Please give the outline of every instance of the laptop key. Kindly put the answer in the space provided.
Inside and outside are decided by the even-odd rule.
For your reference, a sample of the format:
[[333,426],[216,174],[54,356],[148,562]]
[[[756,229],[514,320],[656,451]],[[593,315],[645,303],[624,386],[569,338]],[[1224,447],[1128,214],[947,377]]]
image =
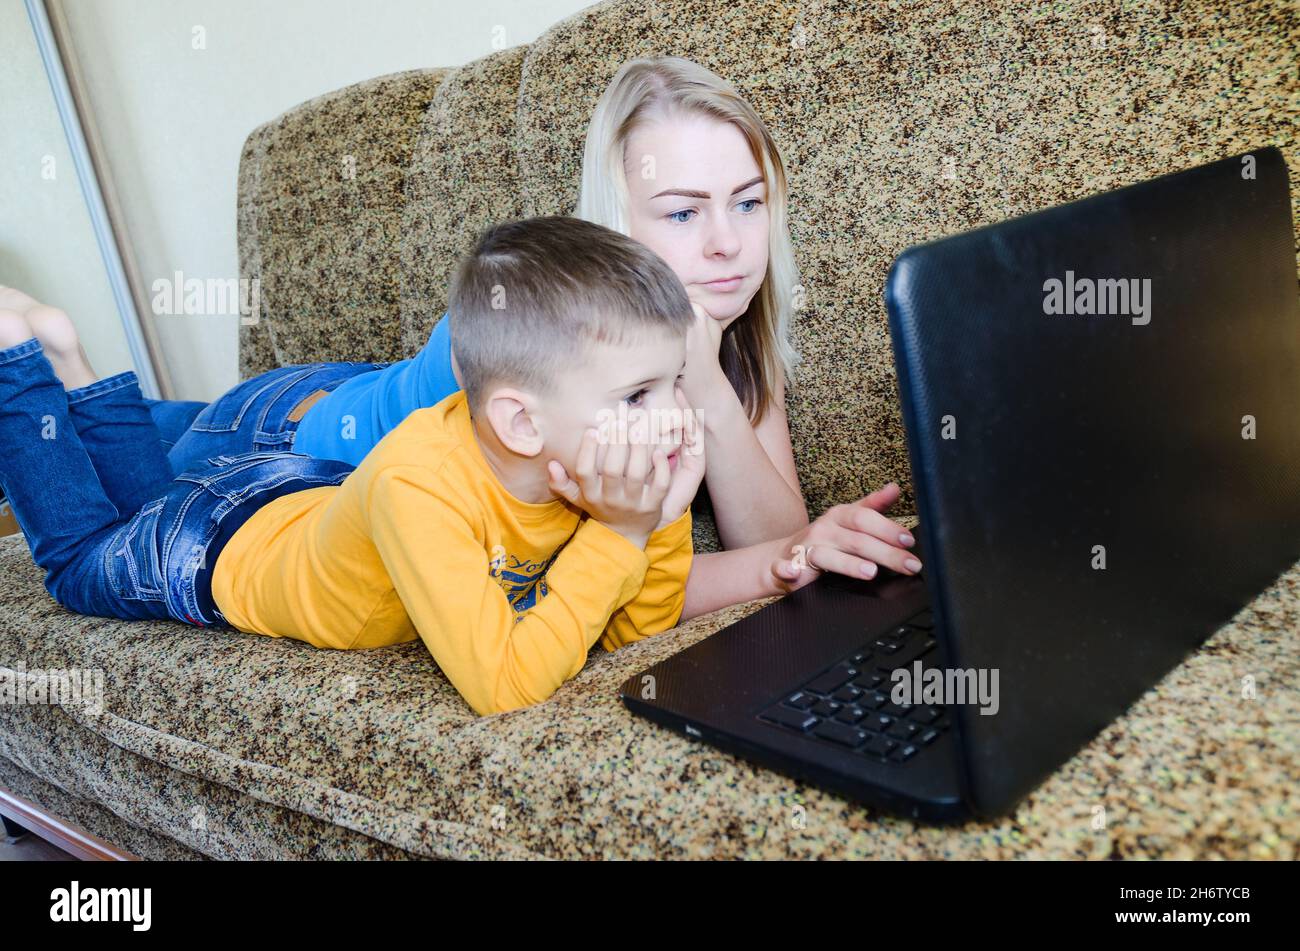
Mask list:
[[890,759],[901,762],[908,760],[918,752],[918,748],[914,745],[909,744],[898,748],[892,751],[889,755]]
[[859,675],[853,682],[854,685],[864,690],[873,690],[886,682],[886,678],[883,674],[876,672],[872,672]]
[[805,710],[817,702],[818,698],[810,694],[803,691],[797,691],[785,700],[784,703],[789,706],[801,710]]
[[810,711],[820,717],[830,717],[837,713],[841,708],[841,704],[828,700],[819,701]]
[[862,696],[862,691],[854,687],[850,684],[847,684],[834,693],[833,699],[844,703],[852,703],[858,700]]
[[798,730],[805,733],[810,727],[819,722],[815,715],[778,705],[761,712],[760,717],[778,724]]
[[931,630],[934,626],[934,620],[932,612],[927,609],[909,620],[908,623],[916,627]]
[[899,739],[910,740],[918,734],[922,732],[922,728],[916,724],[909,721],[904,721],[900,720],[895,722],[888,730],[888,735]]
[[888,703],[888,698],[884,695],[880,693],[872,693],[862,697],[858,702],[862,705],[873,709],[877,709]]
[[805,685],[805,690],[824,695],[829,695],[833,693],[851,679],[857,676],[859,672],[857,668],[849,665],[841,665],[821,675]]
[[923,745],[930,745],[939,735],[939,731],[932,728],[930,728],[921,733],[917,740],[917,741]]
[[821,723],[813,730],[813,734],[830,741],[854,749],[868,739],[869,735],[864,731],[829,720]]
[[862,748],[860,751],[878,757],[885,757],[898,745],[895,741],[882,737],[871,737]]
[[867,715],[867,711],[860,707],[855,705],[850,705],[841,710],[835,717],[836,720],[852,725],[855,724]]

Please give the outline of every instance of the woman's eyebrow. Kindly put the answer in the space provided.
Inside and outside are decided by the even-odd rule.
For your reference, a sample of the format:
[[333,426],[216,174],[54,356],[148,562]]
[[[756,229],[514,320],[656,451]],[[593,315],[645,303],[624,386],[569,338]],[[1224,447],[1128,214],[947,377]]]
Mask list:
[[[666,196],[677,196],[695,198],[706,200],[711,198],[710,194],[702,191],[686,189],[668,189],[651,196],[651,200]],[[734,188],[731,193],[733,196],[755,185],[763,182],[763,176],[759,175],[749,181]]]

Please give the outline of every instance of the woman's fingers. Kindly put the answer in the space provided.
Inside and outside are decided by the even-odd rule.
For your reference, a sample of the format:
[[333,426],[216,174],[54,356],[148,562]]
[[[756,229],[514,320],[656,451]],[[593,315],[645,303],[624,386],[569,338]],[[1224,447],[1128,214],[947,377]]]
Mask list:
[[831,533],[829,542],[837,548],[861,558],[889,568],[901,574],[917,574],[921,569],[921,563],[912,552],[899,546],[897,542],[892,544],[872,534],[844,527],[840,527]]
[[892,505],[901,496],[901,489],[896,483],[892,482],[862,498],[857,504],[869,507],[878,511],[882,511]]
[[832,571],[853,577],[871,579],[878,573],[877,565],[870,559],[861,557],[834,544],[817,543],[806,548],[804,554],[804,559],[809,565],[808,570],[815,568],[825,571]]
[[913,536],[900,524],[890,519],[874,508],[861,503],[842,507],[837,512],[837,523],[852,530],[869,534],[892,546],[910,547],[914,542]]

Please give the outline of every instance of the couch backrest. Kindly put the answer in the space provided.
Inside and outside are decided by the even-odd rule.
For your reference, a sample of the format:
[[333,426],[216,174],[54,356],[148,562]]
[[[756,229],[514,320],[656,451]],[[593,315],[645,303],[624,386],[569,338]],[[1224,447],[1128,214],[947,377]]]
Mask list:
[[[253,132],[240,173],[240,248],[244,276],[261,276],[264,320],[243,332],[240,369],[246,375],[279,363],[327,359],[393,359],[413,354],[443,311],[450,268],[483,227],[500,218],[573,212],[586,124],[607,81],[627,58],[670,53],[693,59],[729,79],[764,118],[783,151],[791,184],[791,228],[805,301],[792,333],[805,360],[786,398],[796,460],[812,516],[894,479],[905,487],[898,513],[914,510],[881,288],[892,258],[913,244],[1272,143],[1296,167],[1300,104],[1295,55],[1300,45],[1300,13],[1290,1],[1173,0],[1114,11],[1111,4],[1065,0],[1048,5],[922,0],[909,4],[706,0],[678,3],[614,0],[581,11],[525,47],[501,51],[454,70],[401,73],[322,97]],[[340,183],[333,171],[348,151],[357,155],[356,179]]]

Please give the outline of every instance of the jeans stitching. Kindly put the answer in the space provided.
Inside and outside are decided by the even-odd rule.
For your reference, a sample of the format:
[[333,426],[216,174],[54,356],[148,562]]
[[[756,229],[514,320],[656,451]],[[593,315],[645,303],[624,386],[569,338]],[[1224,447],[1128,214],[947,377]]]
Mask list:
[[[311,367],[301,374],[293,375],[286,384],[272,397],[266,403],[254,428],[259,432],[263,431],[267,418],[275,404],[284,397],[298,384],[318,374],[327,372],[335,368],[328,365]],[[292,412],[292,405],[288,412]]]
[[[190,427],[193,431],[204,432],[236,432],[242,425],[244,416],[258,399],[282,381],[278,379],[274,379],[265,383],[248,396],[241,405],[238,412],[228,425],[218,427],[201,424],[196,420]],[[301,378],[301,373],[288,375],[291,381]],[[220,399],[213,402],[212,406],[216,406]]]
[[137,377],[134,371],[123,371],[123,372],[94,382],[82,387],[67,391],[67,401],[69,405],[75,405],[88,399],[94,398],[138,383]]
[[[126,523],[108,548],[110,557],[115,557],[119,552],[122,556],[133,591],[123,591],[114,583],[118,596],[125,600],[166,601],[162,587],[150,588],[142,583],[139,568],[131,551],[131,543],[140,533],[143,522],[153,518],[154,534],[153,551],[159,562],[157,573],[161,582],[165,582],[161,560],[162,553],[157,540],[157,523],[166,499],[159,499],[143,507],[138,514]],[[120,536],[123,542],[119,548],[115,543]],[[108,578],[113,579],[116,574],[110,573]]]
[[5,350],[0,350],[0,365],[8,364],[28,356],[34,353],[43,353],[43,349],[38,339],[34,337],[30,339]]

